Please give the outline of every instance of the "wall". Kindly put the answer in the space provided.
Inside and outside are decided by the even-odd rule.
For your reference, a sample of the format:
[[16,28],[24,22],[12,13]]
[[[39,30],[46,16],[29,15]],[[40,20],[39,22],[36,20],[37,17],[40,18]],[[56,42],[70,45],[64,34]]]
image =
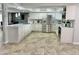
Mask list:
[[62,13],[48,13],[48,15],[52,15],[54,19],[61,20],[62,20]]
[[62,13],[30,13],[29,15],[31,19],[42,19],[47,17],[47,15],[53,15],[51,16],[55,19],[62,20]]
[[46,18],[47,13],[30,13],[29,15],[31,19],[39,19]]
[[0,11],[0,23],[2,20],[2,13]]

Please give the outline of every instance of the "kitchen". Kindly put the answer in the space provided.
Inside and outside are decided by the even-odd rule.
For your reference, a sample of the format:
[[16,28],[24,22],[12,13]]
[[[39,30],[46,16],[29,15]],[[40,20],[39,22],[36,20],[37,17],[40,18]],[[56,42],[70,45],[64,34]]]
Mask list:
[[[74,33],[73,35],[74,29],[73,31],[74,24],[75,20],[74,22],[75,14],[74,15],[76,7],[72,5],[65,6],[67,5],[56,7],[58,6],[55,7],[54,5],[52,8],[51,3],[50,5],[49,3],[50,7],[43,7],[43,6],[38,8],[34,7],[34,9],[32,6],[32,9],[30,5],[29,7],[27,6],[23,6],[26,7],[26,10],[21,11],[19,10],[15,10],[17,9],[13,10],[13,8],[9,7],[8,6],[8,27],[15,26],[13,27],[17,26],[21,26],[18,24],[31,24],[30,27],[31,25],[30,31],[34,31],[47,32],[55,32],[56,33],[59,38],[60,36],[60,42],[65,43],[65,42],[68,43],[72,43],[73,39],[73,37]],[[66,30],[70,32],[71,33],[70,36],[67,34],[65,34],[65,31],[67,33]],[[72,11],[70,14],[71,9],[72,7]],[[49,23],[45,25],[44,23]],[[9,38],[12,37],[12,36],[7,37]],[[40,4],[38,5],[42,5],[44,4]],[[51,21],[48,20],[49,18],[50,20]],[[17,36],[14,34],[16,36],[13,36],[13,37]],[[11,39],[14,40],[14,39],[15,38]],[[15,42],[17,40],[16,38]],[[12,29],[11,32],[13,31]],[[14,32],[16,33],[15,30]],[[7,34],[10,35],[12,34]],[[9,6],[9,4],[7,5]],[[68,22],[70,23],[67,23]],[[13,24],[15,25],[12,25]],[[65,40],[67,41],[64,41]]]
[[[17,37],[15,36],[19,37],[21,36],[16,36],[18,35],[19,34],[15,35],[16,31],[12,30],[9,29],[13,29],[10,27],[14,26],[15,27],[16,26],[21,26],[19,27],[20,29],[22,24],[23,27],[23,23],[25,25],[29,24],[31,26],[29,30],[30,30],[31,33],[32,31],[35,32],[48,32],[53,33],[51,32],[56,32],[58,36],[58,31],[59,21],[61,26],[62,18],[63,8],[58,7],[60,8],[58,8],[46,8],[40,9],[42,8],[38,9],[39,8],[33,9],[36,10],[28,13],[29,12],[11,12],[7,13],[9,14],[8,18],[9,18],[8,24],[9,22],[8,28],[9,26],[8,32],[9,30],[8,34],[9,32],[8,36],[9,34],[8,38],[10,39],[14,40],[15,37]],[[14,33],[14,37],[12,34],[13,33]],[[15,43],[17,40],[17,38],[16,38]],[[20,31],[20,33],[22,32],[24,31]],[[14,38],[13,39],[11,38],[13,37]],[[11,31],[12,33],[10,34]],[[25,28],[27,28],[26,26]],[[52,11],[53,10],[55,11]],[[25,15],[22,15],[23,14]],[[27,23],[24,23],[25,22]],[[19,38],[18,39],[19,41]],[[22,41],[22,38],[21,39]]]
[[[5,21],[7,25],[6,28],[7,29],[6,32],[8,35],[5,35],[7,38],[6,37],[4,42],[7,46],[8,43],[16,43],[20,44],[20,41],[21,43],[24,39],[25,41],[25,37],[29,42],[28,37],[32,36],[31,35],[31,34],[35,37],[33,34],[34,33],[38,33],[36,37],[36,39],[38,38],[42,38],[39,36],[41,36],[40,33],[45,34],[43,35],[47,34],[46,40],[48,38],[51,38],[52,37],[53,38],[52,40],[55,39],[51,35],[55,34],[58,42],[62,44],[62,43],[66,44],[64,43],[75,44],[73,45],[79,44],[78,41],[79,43],[78,37],[79,39],[78,34],[78,21],[79,23],[78,19],[79,19],[78,17],[79,13],[77,11],[79,10],[79,6],[76,4],[19,4],[17,5],[22,6],[16,9],[10,7],[10,4],[8,4],[9,8],[8,6],[8,16],[7,20],[9,21]],[[32,40],[30,41],[36,40],[32,38]],[[50,35],[51,36],[51,37],[50,37],[47,37]],[[6,14],[5,19],[7,16]],[[44,38],[46,37],[41,37],[43,38]],[[54,43],[53,41],[52,45]],[[23,8],[21,7],[23,6]]]
[[[12,4],[8,4],[8,26],[12,27],[10,26],[16,26],[16,25],[11,25],[13,24],[31,24],[32,27],[30,28],[32,32],[33,31],[39,31],[44,32],[42,31],[47,32],[54,32],[61,38],[60,41],[60,42],[65,43],[65,42],[68,43],[73,43],[71,42],[75,39],[73,39],[74,33],[74,25],[76,17],[76,13],[77,7],[75,4],[60,4],[60,6],[56,6],[55,8],[55,5],[51,6],[53,4],[48,4],[47,3],[46,6],[42,6],[45,4],[38,4],[35,8],[35,6],[30,6],[29,3],[27,7],[26,4],[19,4],[19,6],[22,6],[21,5],[26,8],[25,10],[23,7],[23,10],[19,10],[21,9],[21,7],[19,7],[16,9],[15,9],[10,6]],[[68,34],[70,32],[71,33],[70,36],[67,34],[65,34],[65,31],[67,33],[66,30],[69,31]],[[43,24],[45,23],[49,23],[47,25]],[[72,12],[70,12],[71,10],[72,8]],[[50,21],[48,20],[46,19],[50,19]],[[40,6],[38,5],[42,5],[41,6]],[[47,5],[50,5],[48,6],[50,7],[47,6]],[[20,25],[17,25],[18,26]],[[67,41],[64,41],[65,40]]]
[[[24,20],[18,20],[19,21],[19,23],[18,23],[15,23],[15,25],[9,25],[11,27],[12,26],[16,26],[16,25],[17,24],[20,26],[23,25],[22,24],[22,22],[24,24],[24,22],[28,22],[26,23],[25,24],[31,24],[30,27],[31,25],[30,30],[30,32],[29,33],[33,31],[34,33],[34,31],[41,32],[52,32],[56,33],[57,37],[58,36],[61,43],[72,43],[73,39],[73,34],[74,20],[73,19],[69,19],[68,21],[67,17],[70,15],[66,14],[66,13],[70,11],[66,9],[70,9],[65,6],[64,7],[60,7],[46,8],[35,8],[37,9],[33,8],[35,9],[31,8],[27,8],[27,10],[32,10],[32,12],[13,12],[16,14],[12,15],[13,21],[15,19],[16,21],[17,19],[16,18],[20,19],[19,18],[19,16],[22,14],[24,14],[24,16],[21,16],[21,19],[24,17],[26,17]],[[11,23],[12,24],[11,21],[11,16],[12,12],[9,12],[9,24]],[[9,40],[10,39],[13,37],[12,41],[13,39],[14,41],[14,37],[16,36],[17,36],[18,37],[17,35],[14,34],[15,36],[9,36]],[[69,33],[70,32],[69,36],[67,33]],[[16,38],[15,43],[17,39],[17,38]],[[14,31],[15,33],[17,32],[15,31]],[[13,31],[12,29],[11,32]],[[14,17],[15,15],[16,17]],[[21,24],[22,25],[20,25],[19,24]],[[8,32],[10,33],[10,31]],[[10,35],[12,34],[10,34],[8,34]],[[26,13],[26,16],[25,15]],[[66,32],[67,31],[69,32]]]

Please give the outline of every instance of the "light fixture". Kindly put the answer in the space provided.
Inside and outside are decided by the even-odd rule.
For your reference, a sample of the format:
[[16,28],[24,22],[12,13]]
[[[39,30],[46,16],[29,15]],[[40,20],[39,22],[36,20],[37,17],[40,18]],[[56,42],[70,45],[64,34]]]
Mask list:
[[19,9],[21,10],[25,8],[23,8],[19,6],[19,7],[16,8]]
[[18,16],[20,16],[20,12],[19,11]]
[[50,12],[53,10],[48,8],[46,9],[48,13],[48,10]]
[[18,14],[16,12],[15,17],[18,17]]

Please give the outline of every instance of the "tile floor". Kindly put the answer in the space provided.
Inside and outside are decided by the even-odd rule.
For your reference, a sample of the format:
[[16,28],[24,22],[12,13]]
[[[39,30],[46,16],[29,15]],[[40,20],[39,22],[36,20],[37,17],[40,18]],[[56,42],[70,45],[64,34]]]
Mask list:
[[3,46],[5,47],[0,48],[0,54],[5,55],[3,54],[11,55],[9,54],[14,55],[18,55],[16,54],[23,55],[71,55],[75,54],[75,55],[79,54],[79,46],[77,46],[70,44],[60,44],[58,39],[55,33],[46,33],[36,32],[32,32],[29,36],[24,39],[24,40],[17,44],[8,44]]

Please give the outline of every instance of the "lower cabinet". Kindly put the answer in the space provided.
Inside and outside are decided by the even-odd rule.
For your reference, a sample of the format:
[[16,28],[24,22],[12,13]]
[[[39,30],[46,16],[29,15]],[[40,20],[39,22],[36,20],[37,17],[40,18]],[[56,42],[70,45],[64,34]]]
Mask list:
[[60,37],[61,43],[72,43],[73,39],[73,28],[68,28],[65,27],[61,28],[61,39]]
[[32,29],[31,28],[31,24],[26,24],[28,25],[24,25],[12,26],[8,26],[8,43],[17,43],[24,39],[24,37],[25,37],[29,34],[31,33]]
[[42,24],[32,24],[32,31],[42,31]]

